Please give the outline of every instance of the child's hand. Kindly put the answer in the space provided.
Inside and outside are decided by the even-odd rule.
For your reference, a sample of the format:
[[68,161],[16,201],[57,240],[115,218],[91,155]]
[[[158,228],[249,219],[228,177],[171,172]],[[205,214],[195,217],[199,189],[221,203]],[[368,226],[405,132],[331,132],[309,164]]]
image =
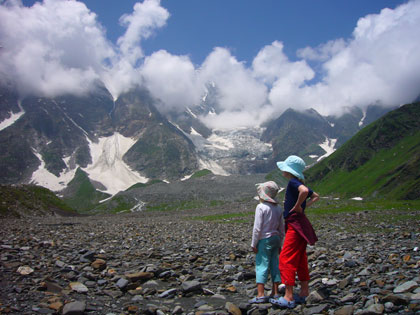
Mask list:
[[294,211],[298,213],[302,213],[303,211],[303,207],[302,209],[301,205],[295,205],[290,211],[290,212]]
[[253,252],[256,254],[258,253],[258,249],[256,247],[252,247]]

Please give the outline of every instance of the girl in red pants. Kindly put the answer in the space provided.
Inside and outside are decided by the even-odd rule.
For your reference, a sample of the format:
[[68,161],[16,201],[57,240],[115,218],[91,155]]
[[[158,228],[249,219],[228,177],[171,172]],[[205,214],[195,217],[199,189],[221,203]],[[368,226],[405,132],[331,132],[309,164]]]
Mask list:
[[[291,155],[284,162],[278,162],[277,165],[283,173],[283,176],[289,179],[284,202],[284,213],[286,234],[282,250],[280,254],[279,265],[282,281],[286,286],[285,296],[278,299],[271,299],[270,302],[281,307],[294,308],[296,303],[303,303],[309,294],[309,275],[306,248],[307,244],[313,245],[318,240],[312,226],[304,213],[304,209],[311,205],[319,199],[319,195],[304,185],[304,180],[303,171],[305,167],[305,163],[300,157]],[[299,295],[293,293],[294,290],[296,273],[301,284],[301,290]],[[309,198],[308,202],[305,201]]]

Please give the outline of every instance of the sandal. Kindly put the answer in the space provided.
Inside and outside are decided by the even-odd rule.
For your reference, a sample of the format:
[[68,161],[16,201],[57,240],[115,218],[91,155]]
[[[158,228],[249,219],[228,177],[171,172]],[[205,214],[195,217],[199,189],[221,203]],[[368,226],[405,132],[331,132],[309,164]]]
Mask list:
[[288,301],[283,297],[278,298],[280,299],[270,299],[270,303],[272,303],[272,304],[283,308],[287,308],[291,309],[295,307],[296,306],[295,301]]
[[294,294],[293,296],[296,304],[304,304],[306,301],[306,297],[302,296],[301,296],[298,294]]
[[269,298],[265,296],[263,297],[255,297],[252,299],[247,302],[251,304],[267,303],[269,299]]

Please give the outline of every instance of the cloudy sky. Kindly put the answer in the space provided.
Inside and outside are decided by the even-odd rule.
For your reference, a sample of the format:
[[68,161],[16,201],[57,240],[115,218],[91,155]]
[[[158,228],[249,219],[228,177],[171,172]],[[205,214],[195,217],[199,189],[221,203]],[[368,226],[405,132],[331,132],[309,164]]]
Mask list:
[[93,1],[45,0],[41,2],[10,0],[0,0],[0,79],[17,85],[22,94],[33,93],[43,96],[54,96],[66,93],[85,94],[96,80],[102,80],[115,98],[137,85],[146,86],[156,98],[161,100],[160,111],[178,110],[199,103],[209,82],[215,83],[219,90],[218,98],[224,111],[216,117],[201,117],[210,127],[223,128],[255,125],[280,114],[289,107],[297,109],[315,108],[323,114],[340,114],[345,107],[356,105],[361,107],[374,103],[393,106],[410,102],[420,94],[420,0],[402,1],[331,0],[315,1],[195,0]]

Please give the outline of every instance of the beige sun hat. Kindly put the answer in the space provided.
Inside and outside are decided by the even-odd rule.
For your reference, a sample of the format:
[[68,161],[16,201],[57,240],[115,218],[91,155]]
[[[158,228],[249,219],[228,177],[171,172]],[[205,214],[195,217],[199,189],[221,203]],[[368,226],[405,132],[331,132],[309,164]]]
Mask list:
[[263,200],[266,201],[273,203],[278,203],[278,202],[276,198],[279,188],[277,184],[273,181],[270,181],[262,183],[256,184],[258,197]]

